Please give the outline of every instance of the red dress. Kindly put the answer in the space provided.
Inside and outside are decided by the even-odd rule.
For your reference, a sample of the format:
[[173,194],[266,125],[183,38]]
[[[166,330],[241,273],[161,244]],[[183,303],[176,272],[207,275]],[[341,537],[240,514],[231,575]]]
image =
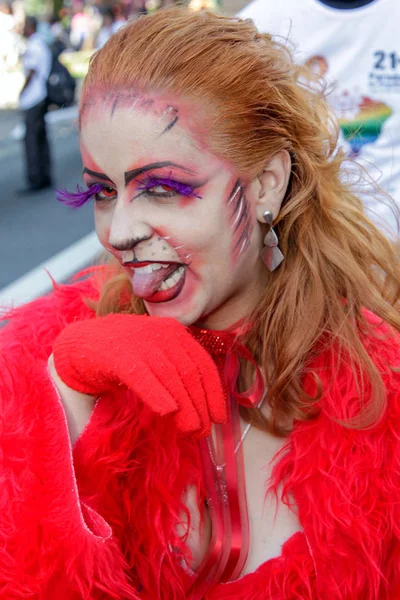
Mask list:
[[[0,329],[0,599],[26,598],[42,600],[119,599],[183,600],[186,596],[182,559],[188,556],[184,542],[176,536],[175,527],[182,509],[182,492],[187,485],[197,485],[200,499],[205,495],[198,444],[190,438],[178,438],[168,417],[156,418],[128,392],[120,391],[99,400],[87,427],[71,451],[63,409],[47,373],[47,362],[56,336],[70,321],[94,317],[82,299],[97,294],[90,280],[56,288],[52,294],[15,311],[6,327]],[[284,543],[281,554],[237,581],[219,585],[205,597],[209,600],[308,600],[395,600],[400,598],[400,375],[387,366],[400,366],[400,340],[370,314],[380,336],[365,336],[364,345],[380,370],[385,383],[387,405],[381,420],[370,429],[360,430],[343,427],[337,420],[354,415],[359,405],[359,395],[351,373],[344,363],[337,367],[331,354],[322,356],[315,367],[325,387],[319,417],[309,422],[297,422],[273,470],[271,489],[283,484],[284,494],[295,499],[302,530]]]

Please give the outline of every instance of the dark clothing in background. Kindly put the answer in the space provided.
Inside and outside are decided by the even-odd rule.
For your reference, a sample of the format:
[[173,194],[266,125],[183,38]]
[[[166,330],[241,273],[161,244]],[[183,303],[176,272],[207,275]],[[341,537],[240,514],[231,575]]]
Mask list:
[[33,188],[39,188],[49,186],[51,179],[50,153],[46,130],[45,115],[47,111],[47,100],[43,101],[24,111],[26,129],[25,138],[25,147],[28,185]]

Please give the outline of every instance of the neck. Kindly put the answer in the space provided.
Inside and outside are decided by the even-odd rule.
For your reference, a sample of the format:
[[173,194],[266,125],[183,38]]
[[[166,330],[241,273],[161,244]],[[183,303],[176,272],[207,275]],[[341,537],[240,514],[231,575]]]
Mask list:
[[269,282],[269,273],[262,262],[259,259],[251,272],[251,277],[245,282],[241,279],[239,289],[214,310],[207,314],[202,316],[195,324],[196,327],[218,331],[231,331],[236,329],[248,320],[264,296]]
[[344,8],[349,10],[359,8],[370,4],[376,0],[317,0],[322,4],[323,4],[332,8],[343,10]]

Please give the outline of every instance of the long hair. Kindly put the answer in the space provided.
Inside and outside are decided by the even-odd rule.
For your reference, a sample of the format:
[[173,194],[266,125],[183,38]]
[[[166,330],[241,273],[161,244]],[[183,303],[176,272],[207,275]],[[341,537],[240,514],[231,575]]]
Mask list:
[[[360,401],[360,413],[355,421],[347,420],[347,426],[370,426],[382,412],[386,400],[380,373],[362,343],[362,333],[369,329],[363,308],[368,309],[394,328],[400,330],[399,302],[400,276],[397,250],[365,215],[362,203],[343,178],[343,155],[337,151],[337,132],[321,87],[308,83],[305,70],[295,65],[289,51],[269,35],[258,33],[252,21],[193,12],[180,8],[169,8],[129,23],[109,40],[92,58],[82,94],[81,112],[95,88],[154,91],[158,90],[194,101],[205,110],[208,128],[207,143],[213,153],[235,165],[241,177],[250,179],[258,174],[272,156],[281,150],[288,150],[294,158],[289,189],[275,225],[285,260],[270,276],[262,298],[249,318],[250,328],[246,340],[266,374],[271,417],[267,423],[255,410],[245,411],[247,420],[283,435],[285,418],[307,419],[314,417],[323,389],[311,398],[303,389],[304,372],[311,360],[326,344],[350,361],[361,391],[370,389],[368,401]],[[105,282],[97,308],[99,316],[114,311],[144,313],[143,301],[133,297],[129,281],[123,273]]]

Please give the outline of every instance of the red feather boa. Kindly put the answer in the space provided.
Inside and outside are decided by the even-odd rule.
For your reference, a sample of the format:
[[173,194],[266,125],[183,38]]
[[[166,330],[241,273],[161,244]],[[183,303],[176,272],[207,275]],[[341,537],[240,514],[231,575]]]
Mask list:
[[[47,360],[56,337],[69,321],[94,317],[82,299],[97,296],[91,279],[68,286],[56,286],[53,293],[9,314],[0,335],[0,391],[1,411],[0,434],[0,599],[72,600],[125,599],[180,600],[185,599],[185,579],[178,557],[187,555],[184,540],[177,538],[174,527],[182,510],[182,491],[189,483],[198,486],[200,502],[204,496],[200,458],[196,441],[177,438],[168,418],[156,418],[127,392],[99,400],[89,424],[71,451],[63,410],[47,374]],[[387,411],[379,423],[367,431],[344,428],[334,420],[352,413],[358,400],[353,376],[344,364],[332,375],[332,356],[324,355],[317,366],[325,391],[319,418],[297,424],[277,462],[270,487],[273,494],[283,483],[285,499],[295,498],[304,532],[297,534],[283,546],[282,554],[235,583],[219,586],[207,597],[211,600],[234,598],[238,600],[283,600],[330,599],[394,600],[400,598],[400,377],[387,366],[400,366],[399,338],[387,336],[385,327],[377,324],[381,338],[366,337],[367,349],[382,372],[387,391]]]

